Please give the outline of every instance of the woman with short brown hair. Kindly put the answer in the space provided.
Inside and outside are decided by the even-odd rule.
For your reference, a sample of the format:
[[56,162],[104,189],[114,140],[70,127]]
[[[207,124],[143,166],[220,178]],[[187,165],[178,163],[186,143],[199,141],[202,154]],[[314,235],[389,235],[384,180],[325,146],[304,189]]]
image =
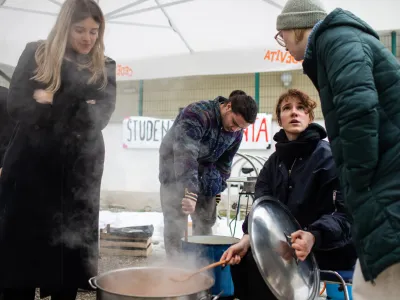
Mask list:
[[[259,174],[255,188],[255,199],[265,196],[274,197],[286,206],[302,227],[302,230],[292,233],[292,246],[298,258],[303,261],[313,251],[320,268],[326,270],[349,270],[354,266],[356,259],[355,251],[351,241],[350,223],[346,215],[340,189],[339,182],[329,143],[325,141],[326,135],[325,128],[313,122],[316,103],[309,96],[300,90],[291,89],[280,96],[277,102],[276,111],[278,122],[282,128],[274,137],[276,144],[276,152],[271,155]],[[250,248],[250,239],[248,233],[247,217],[243,225],[244,235],[240,242],[230,247],[223,255],[221,260],[229,259],[235,290],[235,297],[244,300],[257,300],[276,299],[265,283],[258,270]],[[292,259],[290,252],[281,254],[284,260]]]

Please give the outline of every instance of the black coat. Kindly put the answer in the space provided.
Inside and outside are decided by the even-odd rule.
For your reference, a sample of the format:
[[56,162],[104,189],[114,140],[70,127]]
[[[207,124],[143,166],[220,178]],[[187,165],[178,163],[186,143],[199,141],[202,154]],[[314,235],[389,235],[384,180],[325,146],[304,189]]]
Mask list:
[[[255,188],[255,198],[266,196],[272,196],[287,206],[304,230],[309,231],[314,235],[316,240],[313,250],[320,268],[325,269],[345,270],[354,267],[356,255],[351,239],[351,225],[346,213],[337,175],[337,170],[332,155],[329,143],[323,140],[326,136],[325,130],[317,124],[311,124],[295,141],[289,142],[283,130],[277,133],[274,138],[277,142],[276,146],[277,150],[271,155],[259,174]],[[244,232],[248,233],[247,217],[242,227]]]
[[12,135],[15,124],[14,120],[10,118],[7,109],[7,103],[8,89],[4,87],[0,86],[0,168],[2,167],[3,159],[5,153]]
[[[36,65],[34,57],[38,43],[29,43],[20,58],[12,78],[8,98],[8,112],[18,123],[4,159],[1,181],[0,208],[0,283],[1,287],[17,287],[66,288],[87,287],[87,279],[97,274],[98,246],[98,228],[100,189],[104,159],[104,144],[101,131],[107,124],[115,108],[116,95],[115,62],[108,59],[106,64],[108,83],[106,89],[100,90],[98,84],[87,84],[90,73],[87,69],[79,70],[73,60],[64,60],[61,73],[61,88],[54,94],[53,105],[37,103],[32,96],[35,89],[45,88],[42,84],[29,79],[33,76]],[[86,100],[96,100],[96,104],[88,104]]]

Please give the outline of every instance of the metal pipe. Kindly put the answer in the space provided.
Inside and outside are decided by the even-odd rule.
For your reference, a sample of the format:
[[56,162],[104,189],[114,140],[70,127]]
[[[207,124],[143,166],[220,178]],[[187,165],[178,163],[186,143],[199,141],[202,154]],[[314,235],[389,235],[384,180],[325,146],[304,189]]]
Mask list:
[[340,282],[343,286],[343,288],[344,296],[345,300],[349,300],[349,296],[346,283],[343,278],[338,272],[325,270],[320,270],[320,273],[324,273],[331,274],[335,275],[340,281]]
[[392,53],[396,58],[397,56],[397,35],[396,31],[392,31],[391,34],[391,49]]
[[181,0],[179,1],[178,1],[170,3],[162,4],[158,6],[154,6],[138,10],[134,10],[134,11],[116,15],[111,16],[107,19],[110,19],[108,20],[136,14],[137,14],[150,11],[155,10],[162,8],[168,7],[179,4],[191,1],[195,1],[193,0]]
[[259,105],[260,89],[260,73],[256,72],[258,73],[255,73],[255,100],[257,104],[258,112],[259,110]]
[[28,9],[20,8],[5,6],[4,5],[0,7],[0,9],[6,9],[15,11],[19,11],[23,12],[39,14],[43,15],[54,16],[58,16],[58,14],[56,13],[54,13],[42,11]]
[[240,156],[247,160],[251,165],[256,173],[257,177],[259,175],[257,170],[254,164],[247,156],[247,155],[242,154],[240,153],[236,153],[236,155]]
[[143,80],[140,80],[139,83],[139,95],[138,108],[138,112],[139,116],[143,116],[143,96],[144,84]]
[[171,28],[172,27],[163,25],[149,24],[145,24],[132,22],[118,21],[108,21],[109,24],[126,25],[142,27],[157,28],[162,29],[166,29],[171,30]]
[[[236,164],[240,161],[244,159],[243,157],[240,157],[238,160],[234,161],[231,167],[231,170],[233,170]],[[239,174],[240,176],[240,173]]]
[[268,157],[258,156],[257,155],[258,158],[264,161],[264,164],[268,159]]
[[11,80],[11,78],[1,70],[0,71],[0,76],[4,78],[6,81],[10,82]]
[[167,12],[166,11],[164,6],[160,5],[159,0],[154,0],[157,5],[161,10],[167,19],[169,23],[172,28],[178,35],[190,52],[191,53],[195,52],[194,51],[185,39],[179,30],[173,22],[171,18]]
[[283,6],[279,4],[272,0],[265,0],[263,1],[279,9],[282,9],[283,7]]
[[[264,164],[262,164],[264,163],[260,161],[258,157],[248,154],[247,155],[247,156],[257,161],[261,166],[262,168]],[[258,171],[257,174],[258,176]]]
[[59,2],[55,0],[47,0],[50,2],[56,5],[61,6],[62,6],[62,3]]
[[[115,15],[118,14],[118,13],[128,9],[129,8],[136,6],[148,0],[139,0],[137,1],[129,4],[119,8],[115,10],[105,14],[105,18],[108,19],[110,19],[110,17]],[[119,16],[115,16],[116,19]]]

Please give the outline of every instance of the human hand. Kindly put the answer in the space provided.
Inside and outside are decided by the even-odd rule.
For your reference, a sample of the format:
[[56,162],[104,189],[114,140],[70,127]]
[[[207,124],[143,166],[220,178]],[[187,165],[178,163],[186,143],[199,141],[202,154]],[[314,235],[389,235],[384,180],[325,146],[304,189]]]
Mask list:
[[33,97],[38,103],[45,104],[52,104],[53,102],[53,93],[45,91],[46,90],[40,89],[38,89],[34,91]]
[[182,209],[183,213],[188,215],[194,213],[197,201],[197,195],[193,193],[189,192],[186,188],[184,197],[182,200]]
[[89,104],[96,104],[96,100],[87,100],[86,102]]
[[315,242],[315,238],[314,235],[309,232],[300,230],[297,231],[291,234],[291,238],[292,248],[296,250],[295,251],[297,257],[300,261],[304,261],[307,257],[311,251],[312,248]]
[[245,256],[248,251],[250,247],[250,239],[248,234],[245,234],[239,242],[229,247],[223,254],[220,260],[220,261],[224,261],[224,260],[228,261],[229,266],[230,265],[235,265],[240,263],[242,258]]

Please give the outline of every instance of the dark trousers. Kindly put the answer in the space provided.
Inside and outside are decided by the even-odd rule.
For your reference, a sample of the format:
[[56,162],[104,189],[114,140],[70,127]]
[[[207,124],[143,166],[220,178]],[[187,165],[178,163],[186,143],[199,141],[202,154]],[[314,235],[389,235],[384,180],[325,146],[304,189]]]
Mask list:
[[[188,225],[187,224],[188,216],[183,213],[181,203],[184,195],[184,191],[178,191],[176,184],[161,184],[160,192],[160,196],[164,220],[164,242],[166,253],[169,258],[178,257],[181,252],[181,240],[184,236],[184,232]],[[200,195],[198,195],[195,211],[191,216],[193,223],[193,235],[212,235],[212,228],[216,221],[216,202],[215,197],[207,197]]]
[[[24,289],[4,289],[3,294],[3,298],[0,298],[0,299],[5,300],[34,300],[35,298],[35,288],[28,288]],[[66,290],[53,291],[48,294],[45,295],[47,296],[51,296],[51,300],[75,300],[77,295],[77,290],[79,289],[64,289]]]
[[231,270],[232,279],[234,284],[234,294],[235,298],[242,300],[275,300],[277,299],[270,290],[261,275],[259,271],[250,249],[241,261],[241,263],[230,268]]

